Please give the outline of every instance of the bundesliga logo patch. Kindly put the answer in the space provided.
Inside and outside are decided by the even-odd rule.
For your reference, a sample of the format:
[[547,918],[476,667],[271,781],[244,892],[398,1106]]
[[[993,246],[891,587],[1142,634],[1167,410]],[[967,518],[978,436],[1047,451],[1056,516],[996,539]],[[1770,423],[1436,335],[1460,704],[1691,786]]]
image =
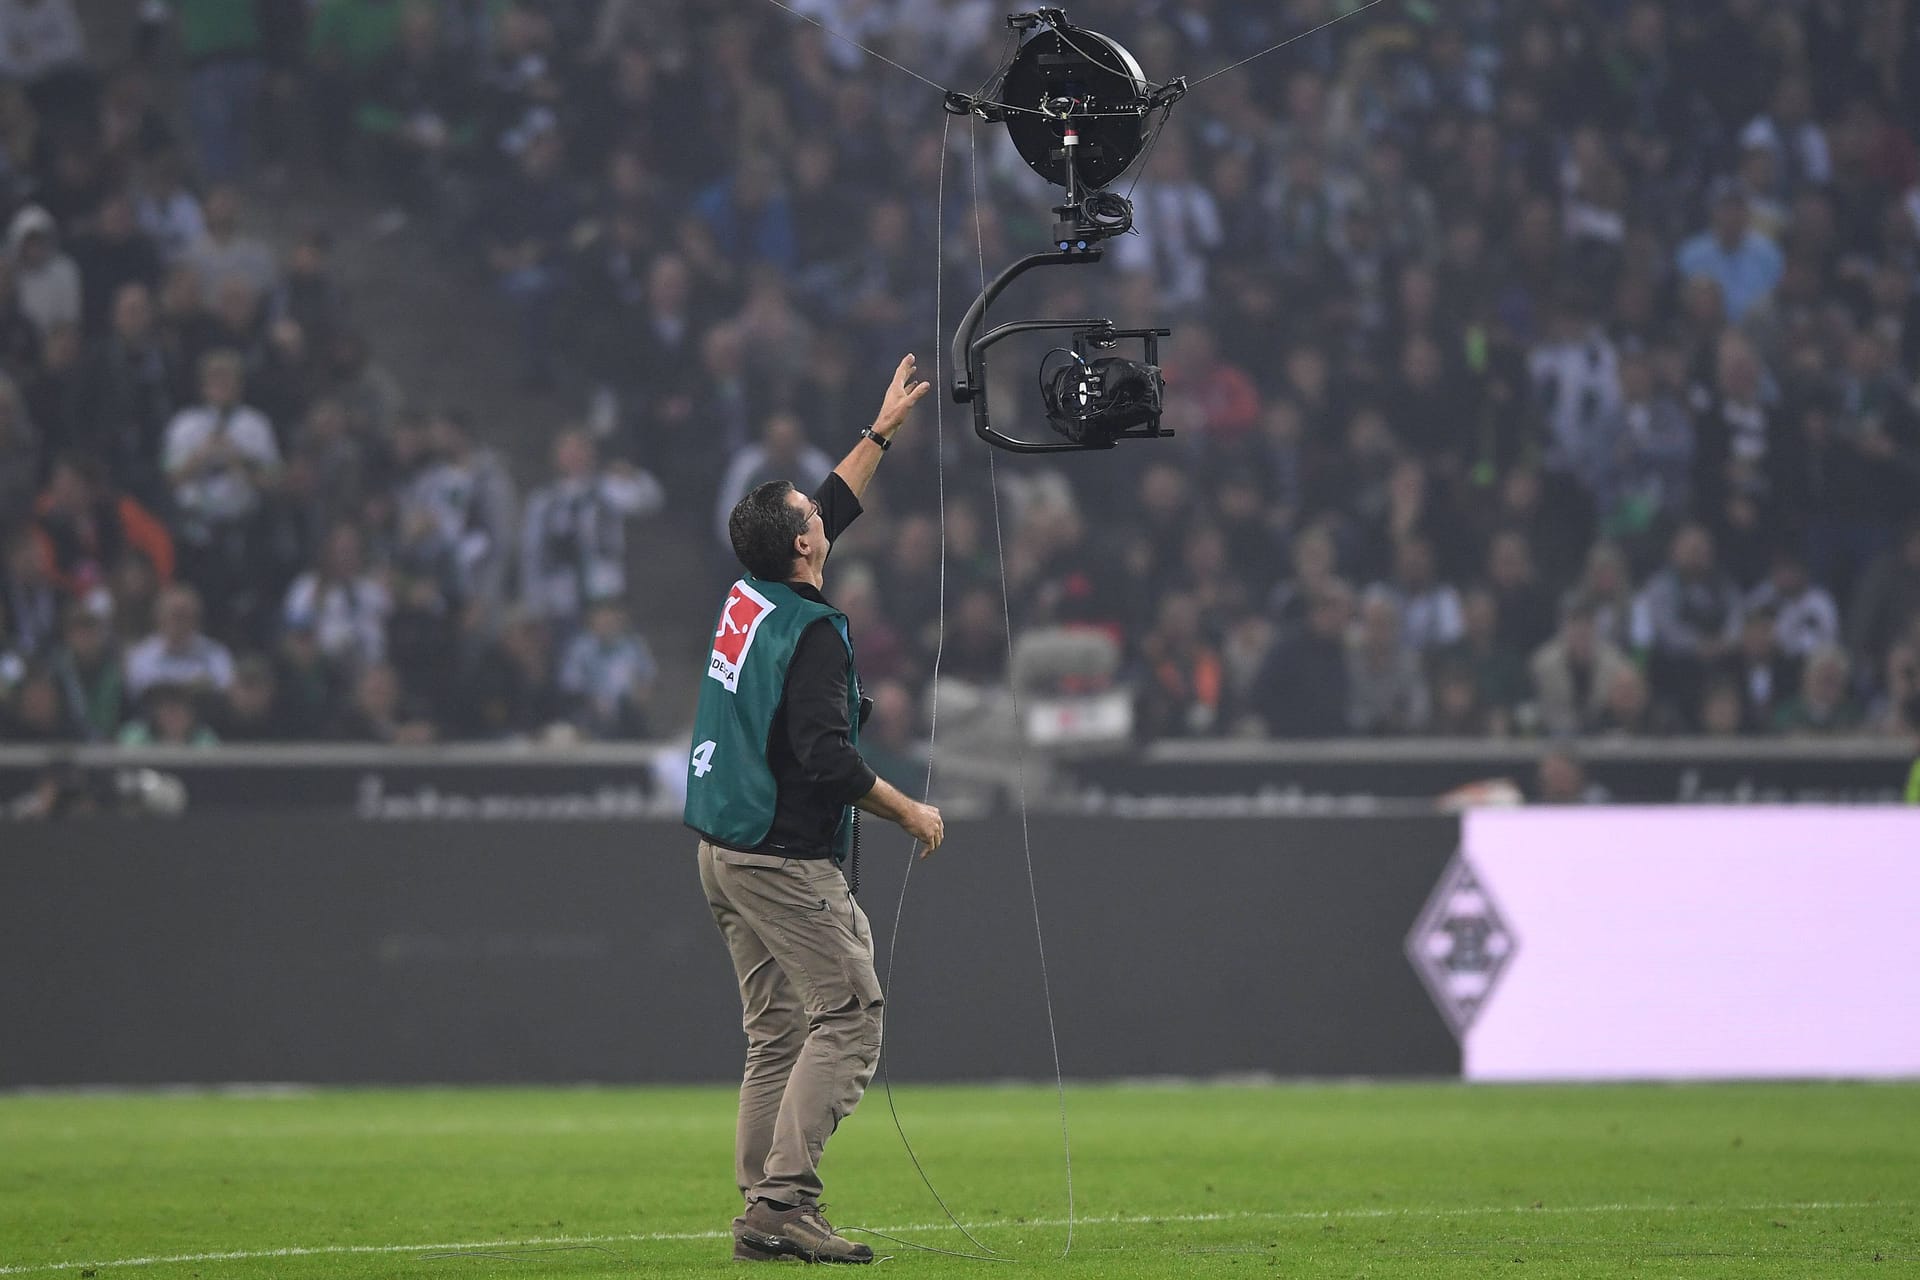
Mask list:
[[772,602],[742,581],[737,581],[731,590],[722,612],[711,650],[708,675],[721,682],[729,692],[736,691],[740,672],[759,626],[775,608]]

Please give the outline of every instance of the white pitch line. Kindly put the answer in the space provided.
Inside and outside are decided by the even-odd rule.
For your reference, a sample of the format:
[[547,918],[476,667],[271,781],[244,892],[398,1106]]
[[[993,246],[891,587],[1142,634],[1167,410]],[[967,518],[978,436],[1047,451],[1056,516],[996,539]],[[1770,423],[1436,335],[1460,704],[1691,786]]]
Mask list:
[[[1117,1215],[1075,1218],[1077,1225],[1127,1225],[1190,1224],[1231,1221],[1315,1221],[1340,1219],[1451,1218],[1515,1215],[1589,1215],[1726,1211],[1757,1213],[1913,1208],[1912,1201],[1871,1201],[1867,1202],[1793,1202],[1729,1205],[1699,1204],[1604,1204],[1575,1206],[1414,1209],[1375,1208],[1303,1211],[1253,1211],[1189,1214]],[[555,1236],[446,1243],[310,1246],[0,1266],[0,1277],[70,1270],[321,1256],[421,1254],[549,1246],[718,1240],[728,1238],[729,1231],[709,1231]],[[1067,1226],[1066,1218],[1017,1220],[1007,1219],[966,1224],[973,1229],[1052,1227]],[[950,1230],[951,1223],[908,1223],[879,1229],[891,1234]]]

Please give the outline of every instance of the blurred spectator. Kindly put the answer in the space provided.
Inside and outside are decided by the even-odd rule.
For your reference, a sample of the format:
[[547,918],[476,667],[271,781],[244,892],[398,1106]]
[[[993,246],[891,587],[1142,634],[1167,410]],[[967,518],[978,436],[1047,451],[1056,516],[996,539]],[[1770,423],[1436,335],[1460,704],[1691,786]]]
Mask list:
[[739,251],[746,258],[790,271],[796,264],[796,235],[790,206],[782,187],[778,168],[770,156],[758,151],[747,154],[730,176],[698,195],[693,206],[718,242]]
[[0,739],[19,744],[56,744],[76,741],[78,736],[68,718],[59,689],[52,674],[43,666],[36,664],[25,668],[21,677],[0,708],[0,723],[4,723],[5,730]]
[[1523,533],[1510,530],[1495,535],[1490,544],[1487,561],[1487,579],[1496,604],[1500,639],[1518,653],[1532,653],[1553,631],[1556,608],[1552,597],[1537,575],[1532,547]]
[[259,17],[266,6],[229,3],[222,0],[178,0],[181,49],[188,63],[188,114],[204,174],[214,182],[229,182],[243,175],[249,165],[251,136],[264,73]]
[[1576,755],[1564,750],[1552,748],[1541,756],[1537,765],[1533,798],[1537,803],[1555,805],[1575,805],[1605,803],[1607,796],[1604,789],[1590,782],[1585,767]]
[[586,609],[597,601],[622,599],[626,593],[626,520],[660,510],[666,496],[654,476],[620,461],[601,470],[592,438],[583,430],[569,429],[558,434],[554,446],[555,482],[528,495],[520,540],[520,584],[526,607],[568,633],[578,626]]
[[1351,681],[1346,635],[1353,613],[1352,589],[1336,578],[1322,583],[1306,601],[1304,627],[1277,642],[1254,683],[1253,709],[1269,735],[1285,738],[1327,738],[1344,736],[1351,731]]
[[990,687],[1007,680],[1008,637],[999,593],[983,586],[963,591],[949,614],[942,671],[953,679]]
[[347,321],[347,302],[331,268],[332,239],[326,231],[312,227],[301,233],[288,252],[279,285],[270,299],[269,310],[274,319],[296,321],[309,344],[317,350],[331,350],[335,338]]
[[250,582],[255,549],[248,542],[262,504],[279,471],[281,460],[273,427],[262,413],[242,402],[244,387],[243,363],[239,354],[221,349],[200,359],[200,403],[177,413],[167,428],[161,459],[172,488],[182,574],[206,595],[220,601],[223,618],[241,618],[246,610],[241,595]]
[[1735,737],[1749,732],[1741,690],[1733,683],[1720,678],[1709,684],[1703,696],[1697,717],[1699,731],[1706,736],[1718,738]]
[[1348,640],[1348,660],[1351,727],[1359,733],[1373,735],[1406,735],[1424,731],[1431,714],[1431,696],[1417,651],[1408,643],[1401,614],[1390,593],[1369,591],[1363,599],[1358,623]]
[[348,144],[354,119],[355,90],[395,45],[405,6],[392,0],[322,0],[314,6],[309,38],[312,103],[317,144],[323,161],[334,173],[345,170]]
[[1620,672],[1634,669],[1627,655],[1597,631],[1593,604],[1575,600],[1564,610],[1559,635],[1533,655],[1530,666],[1540,725],[1547,734],[1557,737],[1580,736],[1599,724],[1605,711],[1609,692]]
[[462,683],[463,730],[472,736],[491,740],[537,736],[565,718],[562,693],[554,677],[551,638],[546,625],[537,617],[520,610],[508,616],[496,641],[485,649]]
[[431,743],[436,737],[435,728],[425,709],[408,696],[393,668],[383,663],[373,663],[364,668],[353,682],[351,701],[335,732],[340,740],[395,745],[423,745]]
[[1463,597],[1463,640],[1441,655],[1441,661],[1471,673],[1481,705],[1488,707],[1493,723],[1503,729],[1513,723],[1513,712],[1523,701],[1527,685],[1526,658],[1502,636],[1498,598],[1489,587],[1482,585],[1469,590]]
[[646,714],[658,668],[644,640],[632,630],[625,607],[615,600],[603,600],[589,607],[586,629],[571,639],[561,657],[557,684],[571,705],[571,722],[589,737],[608,740],[646,737]]
[[1191,149],[1181,128],[1168,128],[1159,143],[1151,170],[1142,173],[1133,191],[1138,224],[1155,229],[1152,236],[1124,237],[1112,243],[1116,262],[1129,271],[1150,272],[1161,303],[1177,311],[1203,303],[1208,293],[1209,259],[1223,241],[1222,215],[1211,191],[1193,175]]
[[1783,732],[1796,734],[1849,732],[1859,727],[1863,718],[1861,710],[1848,693],[1850,663],[1844,650],[1834,646],[1816,651],[1804,665],[1798,695],[1782,704],[1775,715],[1775,727]]
[[5,562],[0,564],[0,613],[11,625],[10,636],[14,650],[29,657],[43,652],[57,637],[61,604],[57,588],[51,579],[42,547],[32,529],[22,528],[5,534]]
[[862,728],[860,748],[862,756],[877,773],[898,787],[915,792],[923,790],[927,782],[926,746],[911,693],[898,681],[884,680],[872,685],[873,712],[867,724]]
[[1224,670],[1220,653],[1201,633],[1199,602],[1192,594],[1178,593],[1161,598],[1157,624],[1141,641],[1142,676],[1137,683],[1136,724],[1147,738],[1211,736],[1219,730],[1224,688]]
[[109,193],[98,211],[91,232],[73,238],[69,251],[82,279],[82,332],[91,337],[104,330],[114,301],[122,288],[133,283],[156,289],[160,281],[161,263],[158,251],[138,225],[131,193],[122,188]]
[[1734,179],[1724,179],[1715,185],[1710,201],[1711,225],[1682,244],[1675,262],[1682,277],[1705,276],[1715,281],[1721,291],[1729,321],[1738,322],[1752,307],[1766,299],[1782,277],[1784,261],[1777,244],[1751,227],[1750,194]]
[[1876,559],[1862,578],[1851,605],[1847,621],[1847,644],[1857,661],[1867,664],[1877,663],[1900,635],[1909,630],[1920,615],[1920,517],[1910,522],[1896,546]]
[[1216,455],[1247,440],[1261,420],[1261,404],[1258,391],[1247,372],[1220,356],[1212,332],[1203,325],[1185,328],[1181,352],[1166,359],[1166,376],[1170,385],[1180,388],[1180,394],[1169,406],[1168,424],[1186,428],[1193,438],[1190,442]]
[[1549,471],[1569,475],[1581,473],[1605,421],[1620,405],[1621,385],[1617,350],[1603,328],[1595,322],[1583,299],[1565,295],[1556,300],[1545,341],[1534,346],[1529,362],[1534,392],[1547,428],[1542,460]]
[[546,123],[520,142],[516,172],[487,201],[488,260],[500,292],[513,308],[519,328],[520,348],[525,361],[523,380],[530,386],[543,389],[554,383],[553,314],[562,281],[562,248],[579,215],[571,187],[561,168],[566,146],[555,124]]
[[78,326],[82,317],[82,283],[78,267],[69,256],[58,248],[56,223],[51,215],[39,205],[27,205],[14,214],[8,229],[8,250],[19,307],[43,338],[57,326]]
[[125,724],[118,737],[120,745],[132,747],[210,747],[219,745],[219,737],[203,721],[199,707],[204,694],[193,686],[163,682],[149,686],[140,698],[143,715]]
[[1631,647],[1631,628],[1636,598],[1630,562],[1618,544],[1602,541],[1594,544],[1587,556],[1584,572],[1567,597],[1568,601],[1577,599],[1591,606],[1597,635],[1623,650]]
[[127,695],[138,701],[154,685],[165,684],[224,693],[233,679],[233,660],[229,648],[200,631],[202,621],[201,596],[191,586],[177,584],[162,591],[155,606],[155,633],[130,648],[126,660]]
[[81,365],[83,350],[82,335],[76,325],[60,324],[47,333],[41,346],[39,364],[29,378],[19,387],[22,410],[46,443],[58,451],[81,446],[78,416],[85,372]]
[[1406,644],[1417,653],[1424,654],[1456,644],[1464,636],[1465,625],[1460,595],[1451,585],[1438,581],[1433,546],[1429,540],[1417,534],[1403,538],[1395,548],[1393,578],[1383,589],[1402,617]]
[[385,658],[387,619],[393,607],[386,585],[365,569],[360,532],[348,523],[329,530],[315,566],[295,579],[287,594],[283,610],[287,626],[312,631],[321,653],[342,670],[353,672]]
[[31,502],[43,469],[43,457],[52,453],[28,419],[18,392],[12,381],[0,373],[0,513],[14,513],[24,510]]
[[157,601],[162,585],[154,568],[143,556],[125,556],[111,567],[108,584],[111,601],[111,625],[116,643],[125,648],[145,638],[153,629]]
[[143,231],[153,240],[168,267],[178,264],[207,236],[207,226],[201,201],[188,185],[184,160],[177,149],[166,148],[149,157],[137,181],[135,196],[136,217]]
[[1644,353],[1624,353],[1619,362],[1620,399],[1598,415],[1586,443],[1587,457],[1581,475],[1592,490],[1603,533],[1612,538],[1645,538],[1687,509],[1694,440],[1692,425],[1678,400],[1658,387],[1652,362]]
[[355,429],[379,439],[387,434],[403,409],[403,393],[394,377],[373,358],[364,336],[354,329],[337,327],[331,329],[325,354],[327,374],[330,380],[329,393],[344,406]]
[[444,410],[434,415],[427,429],[432,461],[408,487],[402,503],[401,522],[410,562],[429,569],[447,599],[460,608],[476,607],[489,616],[502,605],[515,535],[515,490],[504,464],[494,450],[476,444],[464,411]]
[[713,526],[722,548],[730,548],[726,525],[730,511],[742,497],[760,484],[773,479],[789,479],[802,493],[814,493],[834,466],[832,458],[806,440],[803,426],[795,415],[781,412],[768,419],[757,444],[748,445],[733,457],[725,472],[714,505]]
[[1713,682],[1730,684],[1739,695],[1742,726],[1752,731],[1765,731],[1773,726],[1777,709],[1789,699],[1802,667],[1796,656],[1786,653],[1778,643],[1779,630],[1774,610],[1764,605],[1748,609],[1742,620],[1738,644],[1730,654],[1714,665],[1719,674]]
[[337,669],[325,658],[313,627],[296,623],[286,626],[274,659],[274,676],[277,694],[277,711],[289,737],[296,739],[313,739],[327,735],[338,712],[345,685]]
[[114,493],[97,458],[71,453],[55,460],[48,484],[34,504],[34,528],[49,578],[68,597],[81,600],[105,600],[111,567],[126,554],[145,557],[162,585],[172,579],[174,568],[174,550],[170,536],[158,519],[132,496]]
[[1433,736],[1455,738],[1477,738],[1506,736],[1509,721],[1500,709],[1487,705],[1473,670],[1452,659],[1443,659],[1436,663],[1432,679],[1434,712],[1428,727]]
[[124,283],[113,297],[108,328],[86,360],[76,411],[76,425],[84,437],[73,444],[90,450],[127,492],[150,507],[168,496],[161,468],[161,453],[166,430],[178,408],[173,391],[182,379],[179,352],[161,339],[151,289],[140,282]]
[[82,96],[88,79],[86,38],[77,9],[71,0],[13,0],[0,9],[0,73],[10,82],[24,83],[37,112],[58,116],[76,94]]
[[1677,717],[1655,702],[1649,682],[1639,669],[1630,665],[1613,671],[1603,689],[1603,703],[1593,730],[1598,734],[1628,738],[1657,736],[1673,731],[1677,724]]
[[76,603],[68,605],[64,613],[61,643],[50,661],[50,672],[61,693],[69,724],[76,728],[78,737],[91,742],[112,741],[122,721],[126,698],[125,675],[115,640],[105,618],[88,606]]
[[1656,695],[1680,706],[1697,705],[1708,667],[1729,653],[1740,631],[1742,600],[1736,584],[1716,567],[1713,540],[1703,527],[1691,524],[1676,532],[1671,544],[1668,566],[1652,577],[1639,600],[1632,632],[1635,647],[1648,653],[1650,678]]
[[1831,593],[1811,580],[1805,560],[1791,549],[1776,552],[1769,576],[1747,594],[1743,607],[1749,616],[1763,612],[1773,617],[1775,642],[1780,653],[1795,661],[1803,661],[1816,651],[1838,643],[1841,639],[1839,614]]
[[369,141],[392,207],[382,229],[397,229],[408,216],[439,216],[453,170],[480,141],[472,78],[454,50],[441,43],[434,9],[421,5],[408,5],[401,16],[398,46],[371,68],[355,123]]
[[182,262],[194,269],[202,289],[204,302],[213,303],[229,280],[237,280],[248,286],[255,297],[265,297],[276,287],[278,274],[273,253],[264,240],[243,232],[241,195],[233,186],[215,186],[207,195],[204,207],[205,234],[185,251]]
[[224,713],[219,720],[219,737],[228,743],[283,741],[301,736],[282,710],[277,679],[271,661],[259,655],[249,655],[236,662],[234,681],[228,692]]

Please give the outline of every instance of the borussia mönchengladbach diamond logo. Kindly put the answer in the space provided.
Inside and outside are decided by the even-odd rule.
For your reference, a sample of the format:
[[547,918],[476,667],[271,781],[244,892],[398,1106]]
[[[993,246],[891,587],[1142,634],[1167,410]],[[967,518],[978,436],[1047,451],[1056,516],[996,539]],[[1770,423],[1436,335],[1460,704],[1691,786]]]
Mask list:
[[1408,957],[1457,1038],[1463,1037],[1491,995],[1501,975],[1518,950],[1518,941],[1462,852],[1449,863],[1406,940]]

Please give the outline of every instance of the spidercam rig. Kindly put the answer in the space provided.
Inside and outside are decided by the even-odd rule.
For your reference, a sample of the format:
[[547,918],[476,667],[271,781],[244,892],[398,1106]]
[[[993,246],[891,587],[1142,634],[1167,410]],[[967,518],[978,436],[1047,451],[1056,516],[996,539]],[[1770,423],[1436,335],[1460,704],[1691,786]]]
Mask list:
[[[991,88],[977,95],[948,93],[946,110],[1004,124],[1018,153],[1039,175],[1065,190],[1063,201],[1054,207],[1053,249],[1023,257],[1005,268],[972,303],[953,340],[954,400],[972,406],[976,434],[998,448],[1025,454],[1111,449],[1120,441],[1172,436],[1160,423],[1164,386],[1158,361],[1158,339],[1172,335],[1165,327],[1122,329],[1106,319],[1035,319],[1007,322],[979,335],[989,306],[1012,282],[1036,267],[1094,264],[1103,257],[1102,242],[1132,229],[1133,206],[1126,196],[1106,189],[1126,172],[1150,141],[1149,124],[1156,110],[1164,115],[1189,89],[1184,77],[1154,86],[1128,51],[1106,35],[1070,25],[1062,8],[1043,8],[1007,18],[1022,42]],[[1016,438],[993,427],[989,417],[986,352],[1006,337],[1040,331],[1067,331],[1072,346],[1053,349],[1041,362],[1040,381],[1048,422],[1063,439],[1050,441]],[[1138,339],[1144,345],[1140,361],[1113,354],[1121,342]]]

